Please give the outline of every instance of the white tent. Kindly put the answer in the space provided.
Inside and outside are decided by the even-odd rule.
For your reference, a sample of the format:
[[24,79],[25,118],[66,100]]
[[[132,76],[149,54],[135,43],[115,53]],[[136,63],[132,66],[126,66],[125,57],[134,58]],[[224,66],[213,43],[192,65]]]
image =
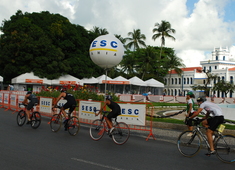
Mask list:
[[147,83],[142,80],[139,78],[135,76],[129,79],[131,85],[143,86],[147,86]]
[[121,76],[119,76],[113,79],[113,84],[130,84],[130,81],[127,79]]
[[72,85],[79,84],[79,85],[83,85],[83,84],[82,80],[79,79],[73,76],[66,74],[68,75],[64,75],[60,77],[57,79],[51,80],[51,85],[70,85],[68,84]]
[[146,84],[147,82],[147,86],[154,87],[164,87],[164,84],[152,78],[150,79],[145,81]]
[[3,82],[3,78],[4,77],[0,76],[0,82]]
[[84,84],[97,84],[99,82],[98,79],[97,79],[93,77],[89,78],[83,78],[82,81]]
[[106,79],[107,81],[109,81],[114,79],[111,79],[111,78],[107,76],[107,79],[106,76],[107,75],[102,75],[96,78],[97,80],[98,78],[98,83],[100,84],[104,84]]
[[12,79],[11,82],[13,84],[45,84],[49,85],[51,84],[51,80],[49,80],[45,78],[40,78],[37,76],[35,76],[33,72],[29,72],[31,73],[25,73],[18,76]]

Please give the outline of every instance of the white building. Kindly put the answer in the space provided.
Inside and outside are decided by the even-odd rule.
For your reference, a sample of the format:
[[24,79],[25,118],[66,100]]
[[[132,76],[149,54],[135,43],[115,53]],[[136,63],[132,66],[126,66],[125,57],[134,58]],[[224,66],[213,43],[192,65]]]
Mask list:
[[[223,80],[229,82],[234,83],[235,71],[235,64],[233,56],[230,54],[228,48],[223,48],[219,47],[221,48],[215,48],[212,52],[212,59],[207,61],[201,61],[200,63],[202,67],[194,67],[182,68],[183,72],[181,76],[179,76],[173,69],[165,78],[165,86],[166,94],[169,95],[178,96],[183,95],[184,97],[187,92],[192,90],[191,86],[195,85],[204,84],[207,77],[205,73],[201,70],[209,71],[213,74],[218,76],[217,79],[212,82],[207,86],[212,88],[214,84],[221,80]],[[215,94],[217,98],[218,97],[225,97],[223,96],[225,95],[220,92],[214,91],[216,92],[211,92],[210,96],[211,95]],[[230,93],[226,96],[229,97],[235,97],[235,93]]]

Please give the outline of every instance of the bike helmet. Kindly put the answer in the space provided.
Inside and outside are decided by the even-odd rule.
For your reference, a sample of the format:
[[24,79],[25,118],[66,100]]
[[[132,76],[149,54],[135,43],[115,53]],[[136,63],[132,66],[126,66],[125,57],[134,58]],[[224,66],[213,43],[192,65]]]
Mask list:
[[198,97],[197,100],[197,102],[203,102],[207,100],[203,97]]
[[107,95],[106,98],[106,100],[112,100],[112,96],[111,95]]
[[28,91],[26,94],[26,95],[31,94],[32,94],[32,91]]
[[62,88],[60,91],[62,94],[62,92],[66,92],[66,88]]
[[189,91],[186,95],[190,95],[189,96],[193,95],[193,92]]

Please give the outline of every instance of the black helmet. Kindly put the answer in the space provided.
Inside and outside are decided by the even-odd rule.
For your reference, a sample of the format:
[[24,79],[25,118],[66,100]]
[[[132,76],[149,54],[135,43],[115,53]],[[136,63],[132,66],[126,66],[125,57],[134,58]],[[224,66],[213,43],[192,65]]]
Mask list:
[[197,102],[203,102],[207,100],[203,97],[198,97],[197,100]]
[[28,91],[26,94],[26,95],[31,94],[32,94],[32,91]]
[[62,92],[66,92],[66,88],[62,88],[60,91],[62,94]]
[[106,100],[112,100],[112,96],[111,95],[107,95],[106,98]]

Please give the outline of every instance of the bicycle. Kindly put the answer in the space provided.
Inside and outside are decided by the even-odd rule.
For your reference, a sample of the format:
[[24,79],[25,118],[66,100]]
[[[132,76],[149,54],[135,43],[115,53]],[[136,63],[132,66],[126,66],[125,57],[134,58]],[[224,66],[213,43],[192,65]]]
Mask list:
[[[203,119],[195,118],[197,119],[193,119],[193,124],[196,128],[192,131],[187,130],[187,131],[182,132],[179,136],[177,142],[177,146],[179,151],[183,156],[188,157],[192,157],[196,155],[200,150],[202,147],[202,138],[205,143],[207,149],[210,150],[210,147],[207,138],[202,132],[201,130],[206,128],[200,125]],[[224,125],[220,125],[217,129],[214,134],[214,140],[213,140],[217,158],[226,163],[234,163],[235,161],[235,136],[230,134],[222,134],[223,130],[225,126]],[[192,133],[191,137],[187,134]]]
[[[65,127],[68,131],[70,135],[74,136],[79,132],[80,126],[79,120],[78,117],[74,116],[71,116],[71,113],[67,113],[68,115],[68,119],[65,123],[64,121]],[[57,115],[57,113],[52,116],[49,123],[51,128],[52,132],[58,132],[60,129],[62,125],[62,121],[63,115],[61,110],[62,106],[57,106],[53,108],[59,108],[60,110],[60,111]]]
[[[122,122],[117,122],[117,118],[113,118],[112,121],[113,122],[114,130],[110,133],[107,125],[105,121],[104,120],[107,116],[106,114],[110,113],[107,111],[102,111],[102,115],[101,119],[97,119],[93,121],[90,127],[89,133],[91,138],[96,141],[100,140],[103,136],[105,132],[111,137],[114,142],[115,143],[119,145],[126,143],[129,138],[130,135],[130,131],[129,127],[126,123]],[[93,111],[96,113],[98,110]]]
[[[40,126],[41,122],[41,114],[37,111],[33,111],[34,109],[33,107],[31,110],[30,116],[31,122],[30,124],[33,129],[37,129]],[[18,126],[23,126],[25,123],[27,117],[26,113],[26,109],[27,105],[22,103],[19,103],[19,107],[21,107],[22,104],[25,108],[19,111],[17,115],[17,122]],[[38,105],[37,104],[36,102],[34,106]]]

